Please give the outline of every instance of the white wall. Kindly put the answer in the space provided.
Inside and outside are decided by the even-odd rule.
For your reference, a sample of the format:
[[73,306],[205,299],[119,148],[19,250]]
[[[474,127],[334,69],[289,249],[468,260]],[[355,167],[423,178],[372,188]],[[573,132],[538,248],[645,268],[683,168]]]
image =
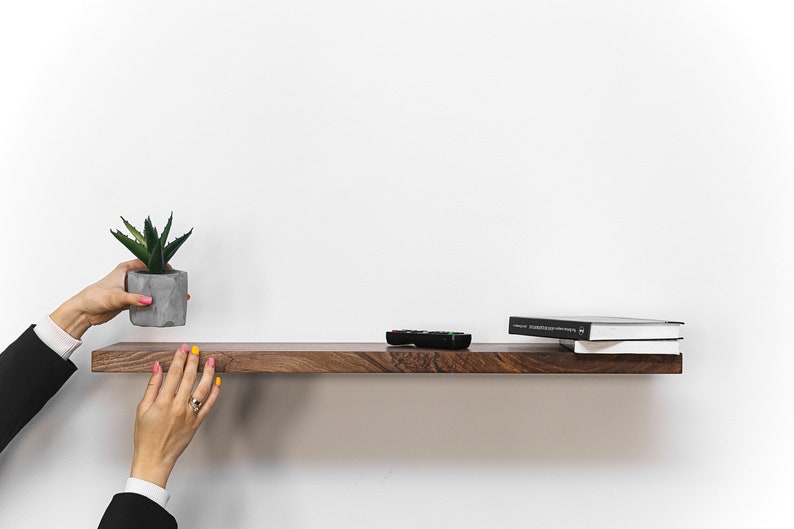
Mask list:
[[187,327],[167,330],[135,329],[122,317],[90,333],[74,358],[81,370],[0,457],[0,527],[92,527],[128,474],[134,409],[148,376],[91,374],[90,350],[119,341],[377,341],[391,327],[468,329],[478,341],[515,341],[505,332],[509,314],[596,313],[686,320],[683,376],[224,376],[221,400],[171,477],[169,508],[186,528],[455,527],[632,528],[791,527],[792,411],[791,297],[794,93],[792,14],[788,2],[403,1],[342,0],[333,2],[5,2],[0,9],[0,220],[2,232],[0,341],[8,343],[33,321],[129,256],[107,231],[121,226],[118,217],[164,219],[173,208],[176,230],[196,230],[173,264],[190,272],[192,297]]

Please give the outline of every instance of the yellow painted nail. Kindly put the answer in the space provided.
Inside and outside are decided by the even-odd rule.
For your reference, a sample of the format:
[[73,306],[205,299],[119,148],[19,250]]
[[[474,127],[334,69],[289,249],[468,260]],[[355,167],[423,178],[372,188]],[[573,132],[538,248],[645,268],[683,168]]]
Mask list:
[[216,377],[215,380],[215,385],[219,387],[221,386],[221,379],[220,377]]
[[194,345],[193,347],[192,345],[191,353],[198,356],[200,351],[199,352],[199,347]]

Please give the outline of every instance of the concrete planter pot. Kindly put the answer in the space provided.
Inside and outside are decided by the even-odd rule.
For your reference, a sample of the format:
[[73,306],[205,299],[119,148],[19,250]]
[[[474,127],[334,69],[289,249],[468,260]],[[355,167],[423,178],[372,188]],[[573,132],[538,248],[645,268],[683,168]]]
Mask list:
[[130,271],[127,275],[127,291],[153,297],[153,303],[147,307],[130,307],[130,320],[133,325],[145,327],[168,327],[185,325],[187,308],[188,280],[188,272],[176,270],[166,270],[161,274],[151,274],[146,271]]

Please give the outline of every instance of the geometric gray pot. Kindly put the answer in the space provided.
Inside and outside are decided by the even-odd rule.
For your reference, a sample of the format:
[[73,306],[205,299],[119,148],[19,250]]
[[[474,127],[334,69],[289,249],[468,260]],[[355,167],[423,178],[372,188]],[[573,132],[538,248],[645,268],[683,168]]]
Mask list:
[[133,325],[145,327],[168,327],[185,325],[187,306],[188,284],[188,275],[186,271],[172,270],[164,270],[162,274],[152,274],[147,271],[136,270],[128,272],[126,290],[132,293],[151,296],[153,300],[151,305],[143,307],[129,306],[130,320]]

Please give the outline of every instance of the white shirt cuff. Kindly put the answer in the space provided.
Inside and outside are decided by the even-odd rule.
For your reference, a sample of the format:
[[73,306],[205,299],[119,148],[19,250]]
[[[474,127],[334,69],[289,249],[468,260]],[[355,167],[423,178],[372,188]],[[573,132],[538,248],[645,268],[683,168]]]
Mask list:
[[124,492],[134,493],[142,495],[150,499],[162,507],[165,508],[170,498],[170,494],[166,489],[162,488],[157,485],[147,481],[136,478],[130,477],[127,480]]
[[65,360],[82,344],[82,341],[74,338],[56,324],[55,324],[49,316],[38,322],[34,329],[35,333],[43,343],[58,354]]

